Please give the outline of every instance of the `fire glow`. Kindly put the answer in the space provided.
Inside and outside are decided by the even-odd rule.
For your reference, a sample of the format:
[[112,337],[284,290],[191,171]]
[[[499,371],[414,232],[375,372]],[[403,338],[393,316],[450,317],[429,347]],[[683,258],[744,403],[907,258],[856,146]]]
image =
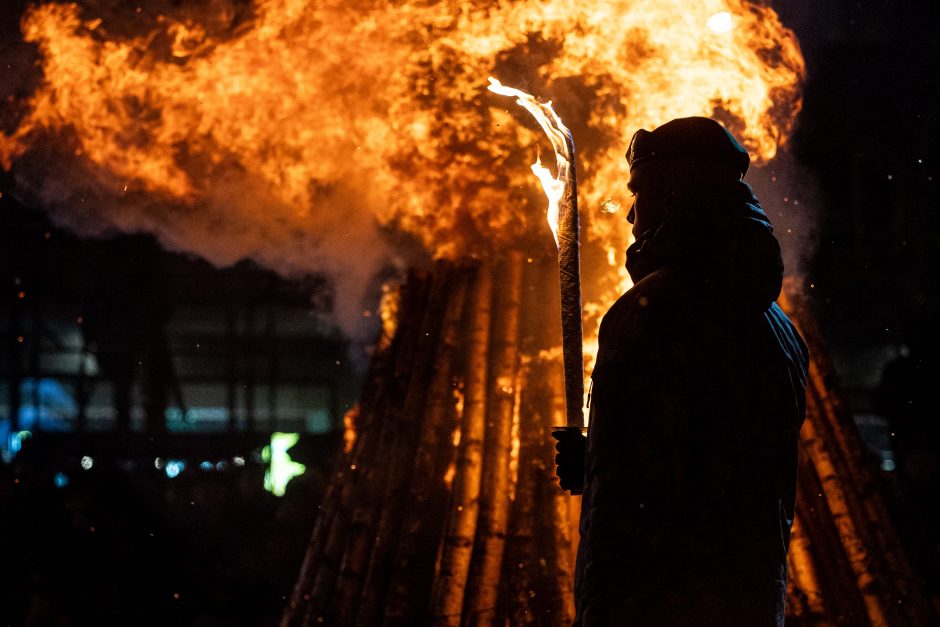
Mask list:
[[769,7],[743,0],[606,0],[582,5],[556,0],[488,4],[459,2],[350,4],[349,0],[256,0],[249,10],[220,0],[190,3],[165,15],[146,15],[119,3],[98,15],[75,4],[42,3],[27,10],[22,22],[23,39],[37,46],[41,76],[31,96],[15,101],[11,134],[0,134],[0,165],[15,174],[19,191],[47,207],[56,221],[87,236],[119,231],[149,231],[169,248],[197,254],[223,266],[248,257],[289,277],[323,271],[337,279],[337,304],[347,303],[348,318],[360,319],[362,293],[344,294],[342,285],[362,287],[391,254],[381,233],[405,234],[436,257],[454,257],[541,242],[541,202],[521,165],[535,150],[540,134],[517,123],[497,100],[484,97],[480,77],[496,74],[565,105],[567,123],[582,142],[580,157],[584,245],[603,251],[584,279],[585,323],[590,330],[627,279],[621,258],[630,234],[622,213],[608,210],[626,203],[624,150],[635,128],[652,128],[673,117],[708,114],[724,122],[759,162],[771,159],[789,134],[799,108],[804,65],[796,39]]
[[503,86],[491,76],[489,89],[498,94],[514,97],[517,103],[532,114],[551,142],[556,158],[557,174],[554,178],[538,159],[531,169],[541,182],[549,201],[547,215],[559,254],[560,295],[563,363],[565,387],[567,427],[580,428],[586,423],[584,389],[583,315],[581,297],[580,234],[574,140],[570,131],[553,109],[551,102],[541,104],[532,96],[520,90]]
[[516,102],[527,110],[536,120],[551,142],[556,160],[556,175],[552,176],[551,172],[541,164],[540,158],[531,166],[531,170],[539,180],[548,199],[547,220],[555,240],[556,247],[560,247],[559,236],[559,227],[560,203],[564,194],[571,164],[571,156],[569,152],[567,136],[570,136],[570,132],[552,108],[552,102],[540,103],[531,95],[520,90],[502,85],[498,80],[490,77],[488,89],[495,93],[516,98]]

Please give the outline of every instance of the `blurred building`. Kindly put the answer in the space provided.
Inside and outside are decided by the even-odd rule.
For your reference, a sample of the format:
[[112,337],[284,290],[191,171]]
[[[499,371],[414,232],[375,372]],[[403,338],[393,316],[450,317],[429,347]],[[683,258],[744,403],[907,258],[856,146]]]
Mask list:
[[124,236],[108,241],[85,241],[55,229],[45,218],[4,198],[5,210],[2,215],[4,311],[0,319],[0,335],[6,339],[6,350],[0,352],[0,450],[8,461],[26,433],[133,434],[269,434],[276,431],[322,434],[339,428],[358,391],[355,369],[348,359],[348,342],[324,320],[330,306],[329,284],[317,277],[291,282],[248,263],[220,271],[201,260],[163,251],[150,236]]

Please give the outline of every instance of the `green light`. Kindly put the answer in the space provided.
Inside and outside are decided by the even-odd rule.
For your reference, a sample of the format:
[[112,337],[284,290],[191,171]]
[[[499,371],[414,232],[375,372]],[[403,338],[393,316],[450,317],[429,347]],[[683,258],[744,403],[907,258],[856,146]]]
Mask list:
[[288,483],[292,478],[302,475],[306,470],[306,465],[292,461],[287,451],[299,441],[300,434],[294,433],[273,433],[271,437],[271,444],[263,448],[262,459],[270,464],[265,473],[264,482],[264,488],[276,496],[283,496]]

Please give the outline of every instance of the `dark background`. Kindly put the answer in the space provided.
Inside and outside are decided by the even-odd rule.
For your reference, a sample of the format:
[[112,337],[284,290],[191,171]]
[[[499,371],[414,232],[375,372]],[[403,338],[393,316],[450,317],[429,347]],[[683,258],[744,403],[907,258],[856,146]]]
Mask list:
[[[808,75],[798,127],[786,150],[805,173],[805,186],[814,206],[815,251],[805,266],[804,285],[862,429],[882,461],[888,499],[927,588],[938,596],[936,514],[921,507],[921,497],[937,487],[936,423],[940,416],[933,390],[937,384],[937,293],[940,264],[940,153],[940,2],[785,0],[771,3],[802,43]],[[263,464],[256,456],[260,444],[234,438],[212,452],[220,457],[242,454],[250,461],[243,470],[168,479],[160,473],[125,472],[152,462],[154,456],[119,455],[97,440],[106,460],[87,473],[76,469],[80,446],[36,437],[10,465],[0,465],[0,587],[0,618],[19,624],[265,624],[274,618],[294,576],[338,438],[308,441],[309,474],[279,500],[260,489]],[[218,306],[239,309],[251,301],[280,303],[285,311],[318,311],[296,296],[298,291],[319,292],[317,279],[299,287],[245,263],[222,273],[197,260],[162,252],[147,235],[116,242],[82,242],[49,224],[40,210],[20,204],[10,176],[0,172],[0,249],[6,378],[18,349],[12,321],[26,280],[45,309],[80,316],[106,277],[99,269],[127,262],[147,276],[158,273],[160,288],[177,307],[186,307],[198,292],[220,293]],[[19,39],[18,21],[26,2],[6,1],[0,16],[0,54],[7,106],[29,86],[10,77],[29,70]],[[329,416],[335,430],[355,391],[356,372],[324,372],[342,348],[335,338],[315,348],[309,369],[340,391]],[[240,422],[235,432],[264,435],[267,427]],[[52,477],[64,469],[72,479],[69,486],[55,489]],[[323,333],[312,324],[307,340],[317,342]],[[249,288],[217,291],[228,282]],[[159,445],[169,450],[178,445],[169,438]]]
[[814,2],[791,0],[773,3],[784,23],[796,31],[806,59],[808,76],[798,128],[788,149],[813,176],[820,192],[818,242],[807,276],[815,286],[815,301],[820,321],[838,358],[862,349],[902,345],[922,322],[936,320],[940,227],[937,215],[940,135],[940,71],[937,20],[940,16],[940,5],[932,2]]

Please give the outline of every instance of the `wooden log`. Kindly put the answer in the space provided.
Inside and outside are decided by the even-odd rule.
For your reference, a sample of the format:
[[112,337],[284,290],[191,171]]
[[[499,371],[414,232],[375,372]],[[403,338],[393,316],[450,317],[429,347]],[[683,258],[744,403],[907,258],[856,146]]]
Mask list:
[[[462,267],[455,277],[456,283],[446,311],[436,367],[431,382],[429,395],[415,461],[408,502],[403,514],[402,533],[395,554],[383,620],[385,625],[412,625],[424,615],[429,604],[437,552],[427,548],[439,546],[442,539],[450,491],[444,480],[446,469],[454,460],[456,451],[450,443],[454,430],[456,413],[454,391],[456,371],[455,364],[465,326],[463,322],[469,288],[473,278],[473,269]],[[360,620],[372,612],[367,607],[360,615]]]
[[555,473],[554,442],[550,435],[553,421],[557,419],[564,423],[566,409],[561,364],[557,359],[536,357],[525,366],[521,418],[521,436],[517,495],[513,505],[503,576],[509,584],[503,587],[500,607],[504,621],[511,625],[570,626],[574,618],[573,587],[573,569],[571,559],[571,540],[568,505],[570,497],[560,489]]
[[[818,573],[826,617],[838,624],[853,624],[862,627],[871,626],[857,584],[850,560],[844,548],[837,522],[830,508],[830,501],[827,497],[823,477],[810,449],[817,445],[814,432],[806,431],[805,424],[800,439],[801,452],[796,500],[796,512],[804,524],[803,528],[809,541],[812,562]],[[809,404],[806,423],[812,422],[814,407]]]
[[844,473],[840,473],[825,441],[817,434],[818,413],[814,412],[804,424],[802,432],[809,442],[808,450],[814,466],[819,474],[824,496],[839,534],[839,538],[853,572],[856,587],[864,604],[868,620],[873,627],[886,627],[897,623],[892,621],[893,608],[887,607],[869,556],[869,549],[861,535],[858,524],[858,519],[849,508],[847,493],[847,488],[844,484]]
[[[354,474],[373,454],[380,433],[372,426],[379,409],[379,402],[385,395],[391,368],[399,354],[411,352],[402,347],[406,336],[401,334],[383,344],[374,355],[359,404],[357,428],[360,435],[350,453],[338,458],[316,519],[297,580],[280,622],[280,627],[294,627],[302,623],[309,607],[315,580],[333,580],[338,569],[338,561],[349,516],[342,504],[352,502],[351,492],[361,475]],[[399,313],[405,315],[415,315],[423,305],[427,276],[412,272],[406,285],[400,288]]]
[[788,611],[793,604],[799,605],[793,613],[801,619],[801,624],[810,624],[822,627],[828,627],[835,624],[830,618],[831,614],[826,608],[818,571],[812,555],[812,544],[805,530],[803,520],[798,516],[794,518],[788,560],[789,565],[790,589],[788,596]]
[[536,540],[538,527],[536,519],[540,489],[539,482],[544,479],[542,469],[544,462],[541,446],[541,435],[538,431],[542,423],[548,422],[541,416],[547,409],[547,404],[540,402],[539,393],[544,391],[543,387],[535,384],[527,366],[523,366],[521,379],[527,383],[523,392],[519,433],[518,478],[511,510],[502,578],[507,584],[501,587],[500,613],[505,619],[500,622],[512,625],[535,625],[542,617],[540,611],[544,594],[541,589],[542,565]]
[[[547,516],[543,514],[542,519],[548,523],[543,536],[547,544],[546,553],[549,557],[550,597],[549,607],[552,618],[550,625],[570,625],[575,618],[574,595],[574,580],[575,552],[579,538],[577,524],[572,527],[572,519],[577,523],[578,515],[572,516],[572,509],[580,502],[581,496],[573,496],[562,490],[556,477],[554,459],[555,454],[554,441],[550,434],[551,427],[565,424],[566,412],[565,397],[563,393],[563,372],[556,359],[542,358],[548,375],[544,378],[548,383],[549,418],[543,435],[544,445],[548,450],[549,465],[546,470],[545,485],[548,495]],[[575,509],[580,514],[580,506]]]
[[509,491],[510,487],[509,466],[513,412],[516,395],[514,386],[518,365],[519,318],[523,261],[521,253],[514,251],[509,253],[500,273],[501,280],[497,285],[499,297],[496,323],[494,327],[492,346],[492,372],[490,377],[484,462],[480,512],[471,570],[469,593],[464,612],[466,624],[471,626],[490,625],[495,623],[501,571],[509,513]]
[[368,595],[364,598],[357,624],[367,627],[378,623],[380,613],[384,606],[384,624],[408,626],[424,620],[434,576],[436,552],[427,550],[440,544],[450,491],[444,479],[447,468],[454,458],[452,439],[455,423],[454,371],[471,273],[465,268],[455,275],[445,316],[428,398],[413,467],[408,498],[401,508],[402,532],[391,566],[389,593],[383,604],[377,604],[381,597],[371,592],[379,587],[379,582],[367,581]]
[[397,384],[388,396],[388,411],[384,419],[384,437],[376,458],[369,468],[369,489],[357,505],[350,539],[344,552],[336,589],[331,601],[335,611],[335,625],[354,625],[364,601],[379,603],[362,597],[383,596],[387,582],[387,557],[391,548],[396,543],[401,521],[401,505],[406,495],[428,390],[427,385],[433,372],[444,311],[449,299],[452,273],[449,266],[439,265],[432,276],[428,299],[418,329],[415,355],[411,362],[400,364],[393,377]]
[[815,424],[820,439],[826,443],[830,459],[844,487],[845,507],[854,522],[859,541],[869,548],[865,554],[865,567],[874,582],[869,593],[878,597],[889,624],[927,625],[931,613],[916,583],[910,563],[895,531],[870,467],[874,460],[867,452],[849,411],[839,397],[834,374],[818,339],[811,334],[809,341],[814,343],[818,357],[812,360],[810,371],[809,401],[820,418]]
[[[453,324],[454,293],[462,278],[439,266],[432,279],[415,275],[401,300],[401,324],[390,346],[376,354],[360,404],[359,437],[350,453],[338,462],[318,516],[297,582],[281,622],[282,627],[323,624],[420,624],[428,604],[434,625],[529,624],[568,625],[573,617],[573,554],[577,500],[560,491],[554,483],[553,444],[541,422],[564,424],[564,398],[555,364],[532,361],[524,377],[518,379],[519,327],[545,329],[546,323],[518,305],[523,263],[518,255],[499,269],[500,284],[494,291],[492,269],[485,265],[474,280],[467,336],[462,339]],[[833,380],[834,375],[806,313],[789,309],[812,349],[807,424],[802,433],[797,514],[791,545],[791,619],[798,625],[923,625],[931,614],[921,596],[862,451],[862,444]],[[436,480],[453,452],[449,442],[455,351],[466,349],[461,435],[449,508]],[[515,502],[510,502],[509,443],[521,388],[523,410],[518,415],[520,441]],[[493,292],[499,293],[499,315],[494,322],[490,310]],[[532,434],[545,430],[540,442]]]
[[[390,408],[400,396],[401,378],[397,373],[404,372],[420,353],[422,336],[420,324],[406,324],[400,328],[393,343],[396,347],[394,357],[384,370],[382,394],[375,395],[374,428],[365,428],[361,439],[361,456],[357,459],[355,472],[338,479],[340,485],[338,515],[333,523],[327,527],[327,537],[313,577],[302,625],[312,625],[332,622],[336,607],[333,596],[341,570],[341,565],[354,533],[364,533],[361,523],[357,528],[353,519],[368,520],[369,508],[361,508],[366,502],[375,505],[376,477],[376,461],[382,461],[387,442],[395,427],[388,418]],[[405,305],[401,310],[402,320],[421,320],[427,307],[431,286],[431,277],[423,272],[411,272],[407,286]]]
[[558,283],[547,278],[555,272],[554,263],[526,263],[523,298],[520,349],[523,354],[518,463],[518,481],[512,511],[503,575],[508,585],[502,586],[500,606],[501,624],[570,627],[574,617],[571,541],[568,504],[572,497],[560,489],[555,472],[555,442],[551,435],[551,425],[566,425],[566,399],[563,373],[558,344]]
[[[875,481],[871,462],[847,406],[842,402],[835,371],[828,357],[827,348],[815,323],[809,306],[798,290],[787,284],[779,302],[798,326],[810,349],[811,359],[808,387],[808,414],[817,416],[808,430],[804,427],[803,437],[817,443],[810,451],[821,455],[813,462],[821,461],[823,466],[817,469],[826,479],[826,498],[835,502],[842,542],[847,555],[852,560],[856,583],[874,620],[894,624],[919,625],[930,624],[932,613],[920,589],[893,525]],[[830,497],[828,486],[838,485]]]
[[483,444],[486,420],[488,369],[493,283],[492,269],[487,263],[480,267],[474,280],[472,305],[467,346],[464,391],[464,404],[456,470],[445,538],[443,544],[439,570],[435,579],[431,602],[431,623],[436,626],[460,627],[464,599],[477,525],[483,462]]

